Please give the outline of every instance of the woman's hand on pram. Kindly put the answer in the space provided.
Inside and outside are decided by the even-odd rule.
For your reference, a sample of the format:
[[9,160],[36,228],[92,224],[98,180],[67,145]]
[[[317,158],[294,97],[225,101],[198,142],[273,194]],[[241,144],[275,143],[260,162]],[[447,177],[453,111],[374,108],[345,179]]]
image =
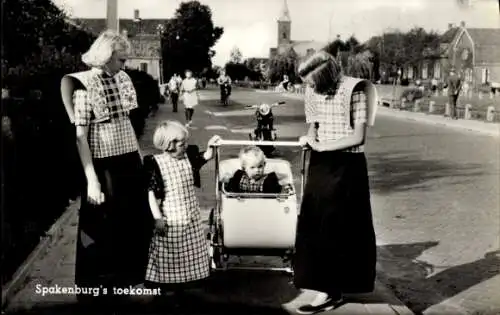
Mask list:
[[314,140],[311,136],[307,136],[301,136],[298,141],[301,146],[305,147],[309,145],[313,142],[315,142],[315,138]]

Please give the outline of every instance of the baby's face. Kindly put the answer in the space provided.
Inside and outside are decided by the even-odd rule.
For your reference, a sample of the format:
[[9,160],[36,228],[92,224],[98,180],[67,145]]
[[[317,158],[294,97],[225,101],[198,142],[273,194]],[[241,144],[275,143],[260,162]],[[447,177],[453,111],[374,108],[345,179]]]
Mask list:
[[262,177],[264,173],[265,163],[265,161],[253,156],[250,156],[246,158],[245,163],[244,170],[248,176],[252,179],[256,180]]

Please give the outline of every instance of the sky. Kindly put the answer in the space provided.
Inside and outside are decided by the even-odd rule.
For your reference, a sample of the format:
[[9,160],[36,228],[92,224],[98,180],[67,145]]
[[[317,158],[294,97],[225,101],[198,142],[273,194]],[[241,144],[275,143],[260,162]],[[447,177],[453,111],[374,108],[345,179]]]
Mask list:
[[[446,30],[449,23],[458,24],[463,20],[468,27],[489,28],[500,28],[500,14],[498,0],[465,0],[471,4],[465,7],[457,5],[457,0],[286,0],[292,21],[291,40],[312,40],[327,42],[339,34],[343,40],[354,34],[361,42],[390,29],[408,30],[415,26],[420,26],[427,30],[442,32]],[[211,8],[214,25],[224,27],[224,33],[215,46],[216,54],[212,62],[217,65],[224,65],[229,59],[231,50],[235,47],[239,48],[244,58],[257,57],[268,57],[270,48],[277,45],[277,20],[282,11],[284,0],[199,0]],[[118,0],[118,17],[123,18],[133,18],[134,9],[139,10],[141,18],[154,18],[167,19],[173,17],[175,11],[183,0]],[[106,0],[51,0],[64,11],[71,17],[82,18],[106,18]]]

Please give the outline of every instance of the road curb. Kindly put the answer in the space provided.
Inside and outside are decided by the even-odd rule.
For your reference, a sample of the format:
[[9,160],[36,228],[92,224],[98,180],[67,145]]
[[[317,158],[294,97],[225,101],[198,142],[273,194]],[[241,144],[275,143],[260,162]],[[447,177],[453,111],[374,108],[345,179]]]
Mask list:
[[27,277],[32,268],[35,261],[45,254],[48,248],[58,240],[66,224],[72,219],[74,214],[78,211],[79,205],[79,201],[77,200],[71,202],[71,203],[57,220],[50,228],[41,239],[39,243],[20,266],[14,274],[11,281],[9,281],[6,285],[2,286],[2,309],[4,309],[8,304],[10,300],[24,284]]
[[408,113],[396,110],[385,108],[380,109],[376,115],[386,116],[405,119],[406,120],[429,124],[439,126],[460,130],[471,132],[474,132],[494,137],[500,137],[500,125],[496,125],[498,130],[491,130],[484,128],[478,128],[470,127],[463,125],[457,125],[451,124],[446,121],[436,121],[431,118],[427,120],[428,114],[424,113]]

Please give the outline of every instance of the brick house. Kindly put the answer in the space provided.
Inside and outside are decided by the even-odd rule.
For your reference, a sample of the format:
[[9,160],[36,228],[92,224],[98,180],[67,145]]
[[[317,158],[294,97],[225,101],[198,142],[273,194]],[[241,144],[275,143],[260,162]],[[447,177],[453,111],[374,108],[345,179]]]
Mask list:
[[457,71],[463,73],[464,79],[470,86],[476,88],[484,84],[495,82],[500,82],[500,29],[496,28],[486,29],[488,28],[468,28],[462,27],[455,37],[451,48],[448,52],[448,58],[452,64],[456,67]]
[[[126,64],[127,67],[144,71],[160,82],[163,82],[163,75],[161,59],[161,33],[165,24],[169,20],[165,19],[141,19],[139,16],[139,10],[134,10],[134,19],[123,19],[121,17],[118,21],[118,30],[129,38],[132,46],[132,51]],[[73,18],[72,22],[82,28],[96,35],[107,29],[107,22],[106,18],[99,19],[93,18]]]
[[438,54],[429,53],[433,57],[428,57],[419,64],[407,66],[403,72],[403,78],[407,78],[413,81],[419,79],[423,81],[430,80],[434,78],[440,81],[444,81],[448,74],[450,68],[454,66],[458,72],[462,74],[469,87],[476,88],[486,83],[496,82],[500,82],[500,29],[496,28],[467,28],[464,22],[461,22],[460,26],[456,27],[450,24],[447,31],[441,37],[440,46],[440,50]]

